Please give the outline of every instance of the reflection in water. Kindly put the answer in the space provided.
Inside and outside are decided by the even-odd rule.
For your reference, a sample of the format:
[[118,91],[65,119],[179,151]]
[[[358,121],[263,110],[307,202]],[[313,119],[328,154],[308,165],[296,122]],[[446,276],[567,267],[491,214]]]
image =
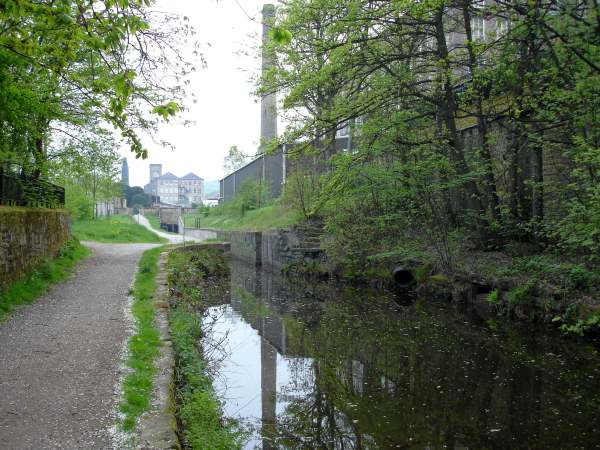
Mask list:
[[212,332],[226,338],[228,355],[215,382],[216,389],[225,399],[224,412],[256,430],[245,448],[320,448],[343,449],[406,448],[504,449],[525,448],[553,449],[600,448],[600,373],[597,349],[590,345],[570,342],[537,331],[515,328],[496,334],[463,314],[441,305],[419,304],[401,307],[381,294],[357,289],[340,290],[327,284],[289,284],[283,278],[232,263],[231,305],[220,306],[222,313]]

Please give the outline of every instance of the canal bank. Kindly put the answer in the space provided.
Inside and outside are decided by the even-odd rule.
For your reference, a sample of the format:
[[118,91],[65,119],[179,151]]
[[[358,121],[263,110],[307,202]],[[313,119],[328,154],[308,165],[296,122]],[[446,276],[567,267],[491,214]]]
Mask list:
[[[600,373],[597,365],[598,349],[591,344],[567,341],[538,327],[491,323],[470,315],[469,311],[432,299],[402,304],[401,299],[375,290],[287,277],[234,260],[229,262],[226,295],[212,296],[216,302],[201,313],[201,335],[196,335],[205,356],[210,355],[207,367],[216,397],[223,401],[222,411],[228,424],[238,424],[236,429],[249,434],[243,448],[337,448],[343,447],[382,448],[508,448],[600,448],[597,409],[600,402]],[[205,262],[198,266],[204,271],[212,265]],[[186,276],[197,277],[191,269]]]
[[[463,250],[450,267],[443,268],[434,260],[435,250],[431,249],[405,254],[390,253],[382,255],[357,271],[347,272],[327,243],[332,238],[316,223],[303,223],[288,228],[257,231],[240,231],[185,228],[186,235],[202,240],[207,239],[230,242],[232,258],[271,272],[316,279],[334,278],[338,281],[387,290],[397,290],[425,299],[447,301],[468,309],[491,321],[507,321],[540,322],[564,334],[600,336],[600,272],[549,254],[533,254],[529,256],[511,256],[502,252]],[[394,274],[399,267],[409,277],[408,281],[395,279]]]

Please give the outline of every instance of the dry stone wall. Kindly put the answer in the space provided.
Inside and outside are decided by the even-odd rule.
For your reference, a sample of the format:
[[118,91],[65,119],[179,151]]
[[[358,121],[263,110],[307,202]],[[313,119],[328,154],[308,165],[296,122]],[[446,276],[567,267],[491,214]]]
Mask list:
[[62,245],[70,238],[71,232],[70,214],[64,210],[58,210],[6,207],[0,206],[0,287],[4,286],[22,276],[43,259],[56,256]]

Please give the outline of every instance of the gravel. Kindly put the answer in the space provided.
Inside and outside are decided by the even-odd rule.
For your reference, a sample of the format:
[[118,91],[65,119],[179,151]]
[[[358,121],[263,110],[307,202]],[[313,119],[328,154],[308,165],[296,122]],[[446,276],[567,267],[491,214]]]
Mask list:
[[128,292],[132,284],[138,261],[144,251],[156,246],[152,244],[112,244],[84,243],[93,250],[93,255],[80,264],[73,276],[68,280],[55,286],[35,303],[16,312],[11,319],[0,325],[0,448],[8,450],[41,449],[113,449],[113,441],[110,429],[115,423],[115,414],[118,400],[115,387],[120,375],[121,351],[128,335],[125,313]]

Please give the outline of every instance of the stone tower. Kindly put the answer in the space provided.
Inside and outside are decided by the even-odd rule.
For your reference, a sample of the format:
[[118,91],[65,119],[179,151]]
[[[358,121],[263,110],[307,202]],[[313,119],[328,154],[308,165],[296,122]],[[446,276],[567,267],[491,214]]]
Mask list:
[[158,178],[163,175],[162,174],[162,164],[151,164],[149,165],[150,177],[150,182],[152,182],[157,178]]
[[123,158],[122,160],[121,179],[121,183],[125,186],[129,187],[129,171],[128,167],[127,158]]
[[[268,142],[277,137],[277,102],[276,93],[261,96],[261,121],[260,150]],[[268,48],[269,38],[269,31],[275,16],[275,7],[271,4],[264,4],[262,11],[262,21],[263,25],[262,38],[263,45],[262,50],[262,75],[264,76],[269,68],[273,67],[274,61],[274,56]]]

